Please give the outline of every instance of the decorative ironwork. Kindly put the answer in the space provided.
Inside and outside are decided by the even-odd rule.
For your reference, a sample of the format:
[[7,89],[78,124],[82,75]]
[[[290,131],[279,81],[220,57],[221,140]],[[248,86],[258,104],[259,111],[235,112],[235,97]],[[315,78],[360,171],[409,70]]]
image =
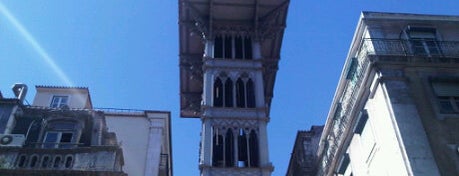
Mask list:
[[[376,58],[372,61],[393,62],[417,62],[440,63],[459,63],[459,41],[446,41],[424,40],[406,40],[384,39],[364,39],[362,43],[360,53],[361,57],[374,56],[381,56],[381,58]],[[390,57],[383,57],[385,56],[392,56]]]

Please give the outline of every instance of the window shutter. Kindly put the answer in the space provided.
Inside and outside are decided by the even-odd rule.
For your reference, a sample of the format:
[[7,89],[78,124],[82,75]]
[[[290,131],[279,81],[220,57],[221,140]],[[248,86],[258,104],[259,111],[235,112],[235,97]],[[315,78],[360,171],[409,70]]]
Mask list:
[[344,174],[346,170],[347,169],[350,162],[350,158],[348,153],[346,153],[341,160],[337,171],[338,174]]
[[368,115],[366,110],[364,110],[359,113],[359,115],[358,120],[355,127],[354,132],[354,133],[358,134],[362,134],[362,132],[365,126],[368,119]]
[[437,96],[445,96],[449,97],[451,96],[455,97],[459,97],[459,83],[457,82],[433,82],[432,84],[434,91]]
[[352,58],[347,71],[346,79],[350,80],[351,79],[354,77],[355,71],[356,73],[358,63],[357,58]]

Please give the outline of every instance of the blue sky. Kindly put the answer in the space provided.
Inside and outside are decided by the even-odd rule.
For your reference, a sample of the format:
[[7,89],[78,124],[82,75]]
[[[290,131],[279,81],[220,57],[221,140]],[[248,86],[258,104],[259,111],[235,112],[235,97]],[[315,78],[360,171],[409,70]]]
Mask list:
[[[113,0],[109,1],[93,0],[26,0],[0,0],[0,91],[7,97],[14,97],[10,87],[15,83],[20,82],[28,84],[30,89],[27,99],[31,104],[35,93],[33,86],[38,85],[82,86],[89,87],[94,107],[124,108],[171,111],[172,116],[173,154],[174,174],[178,176],[198,175],[198,152],[200,125],[200,119],[179,119],[179,90],[177,0],[141,0],[135,1]],[[276,82],[271,112],[271,120],[268,127],[270,158],[275,167],[274,176],[285,175],[297,130],[308,130],[310,126],[324,123],[350,44],[361,11],[372,11],[459,15],[459,0],[384,0],[324,0],[318,1],[292,0],[290,4],[279,69]]]

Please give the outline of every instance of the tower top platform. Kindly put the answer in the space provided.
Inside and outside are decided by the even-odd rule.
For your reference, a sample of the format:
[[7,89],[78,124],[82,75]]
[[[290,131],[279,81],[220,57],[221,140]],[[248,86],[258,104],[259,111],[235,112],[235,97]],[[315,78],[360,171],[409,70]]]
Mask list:
[[240,35],[250,36],[254,40],[260,42],[261,58],[259,61],[263,66],[263,74],[266,104],[269,112],[278,65],[284,30],[286,26],[286,22],[289,0],[179,0],[179,54],[180,76],[180,116],[185,117],[199,117],[200,115],[203,85],[203,73],[202,68],[204,57],[204,44],[206,40],[212,40],[215,36],[223,34]]

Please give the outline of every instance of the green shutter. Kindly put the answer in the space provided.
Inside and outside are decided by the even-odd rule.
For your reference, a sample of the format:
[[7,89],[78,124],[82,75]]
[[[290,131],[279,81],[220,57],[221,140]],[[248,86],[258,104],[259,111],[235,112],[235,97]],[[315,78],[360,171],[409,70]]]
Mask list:
[[439,96],[455,97],[459,97],[459,83],[457,82],[434,82],[433,81],[432,86],[436,95]]

